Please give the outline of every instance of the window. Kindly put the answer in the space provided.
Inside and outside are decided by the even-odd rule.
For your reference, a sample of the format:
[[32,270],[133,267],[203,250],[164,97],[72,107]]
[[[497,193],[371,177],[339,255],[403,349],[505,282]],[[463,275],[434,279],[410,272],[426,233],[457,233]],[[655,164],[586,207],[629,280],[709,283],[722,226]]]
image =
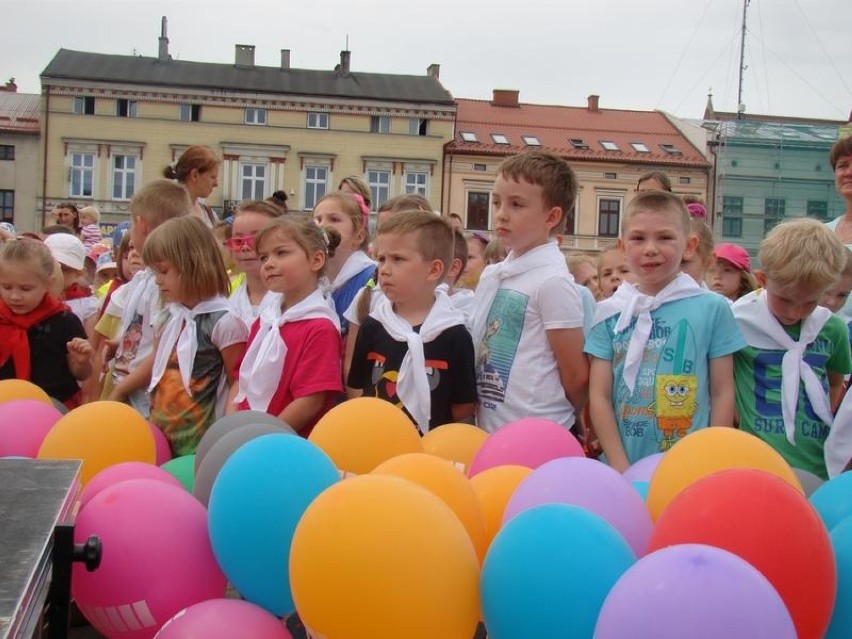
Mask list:
[[765,198],[765,204],[764,227],[764,232],[768,232],[782,220],[785,214],[785,200],[782,198]]
[[682,176],[678,178],[678,183],[680,184],[687,185],[691,183],[691,178]]
[[620,149],[616,143],[612,141],[605,140],[601,140],[600,143],[603,149],[609,151],[619,151]]
[[495,144],[504,145],[509,145],[509,140],[504,134],[492,133],[491,136],[492,139]]
[[828,205],[827,201],[818,201],[808,200],[807,203],[806,213],[808,217],[813,217],[821,221],[828,221]]
[[179,117],[181,121],[190,122],[196,122],[200,121],[201,105],[195,104],[181,104],[179,107]]
[[409,118],[409,135],[426,136],[428,133],[428,119],[422,118]]
[[631,142],[631,145],[634,150],[640,153],[650,153],[650,149],[644,143],[636,142]]
[[606,179],[613,180],[617,179],[617,173],[613,172],[605,172],[604,174],[604,178]]
[[388,116],[371,116],[370,121],[370,133],[390,133],[391,118]]
[[522,139],[525,144],[529,146],[541,146],[539,139],[535,136],[522,136]]
[[116,99],[116,116],[123,117],[137,117],[137,100],[121,99]]
[[245,108],[245,123],[251,125],[267,125],[267,110],[258,108]]
[[376,209],[390,197],[390,182],[391,172],[387,170],[372,169],[367,171],[367,181],[370,188],[373,208]]
[[581,150],[585,150],[589,149],[588,144],[582,139],[577,138],[569,139],[570,144],[576,149]]
[[307,128],[314,129],[329,129],[329,113],[310,112],[307,117]]
[[406,172],[404,176],[404,188],[406,194],[418,194],[427,197],[428,183],[429,174],[426,172]]
[[73,112],[76,114],[84,114],[91,115],[95,113],[95,98],[92,96],[75,96],[73,104]]
[[70,184],[69,195],[73,197],[84,197],[88,198],[93,197],[93,188],[95,153],[73,152],[71,153]]
[[660,146],[664,152],[670,155],[674,155],[679,156],[683,153],[672,144],[660,144]]
[[619,223],[621,202],[619,199],[601,198],[598,203],[599,207],[599,218],[598,235],[604,237],[618,237],[619,231]]
[[473,166],[473,170],[476,171],[483,171],[481,172],[487,171],[487,165],[483,163],[474,163]]
[[723,236],[732,237],[742,237],[743,197],[723,196],[722,214],[723,218],[722,230]]
[[467,194],[467,221],[466,228],[473,230],[487,230],[489,227],[489,192],[469,191]]
[[241,199],[246,200],[264,200],[266,176],[266,164],[242,164],[241,173]]
[[129,200],[132,196],[135,190],[137,161],[137,156],[133,155],[118,154],[113,156],[112,161],[112,195],[113,199],[122,200]]
[[15,145],[4,145],[0,145],[0,160],[15,160]]
[[0,221],[12,223],[14,222],[14,190],[0,190]]
[[467,142],[478,142],[478,138],[474,132],[464,131],[460,133],[462,141]]
[[325,166],[306,165],[305,170],[305,183],[304,187],[305,197],[304,209],[311,210],[315,207],[317,201],[323,197],[327,190],[327,185],[329,174],[329,168]]

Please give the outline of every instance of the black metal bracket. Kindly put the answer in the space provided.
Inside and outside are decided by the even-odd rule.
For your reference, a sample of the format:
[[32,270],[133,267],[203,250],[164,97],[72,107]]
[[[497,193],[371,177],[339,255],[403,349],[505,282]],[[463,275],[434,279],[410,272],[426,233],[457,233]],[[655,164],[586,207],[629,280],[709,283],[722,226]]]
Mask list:
[[72,566],[75,561],[83,563],[87,571],[92,572],[99,567],[102,556],[102,545],[98,536],[92,536],[83,544],[74,544],[74,526],[69,524],[59,524],[54,528],[52,558],[52,572],[45,613],[45,638],[50,639],[66,639],[68,632],[68,626],[71,596],[71,588]]

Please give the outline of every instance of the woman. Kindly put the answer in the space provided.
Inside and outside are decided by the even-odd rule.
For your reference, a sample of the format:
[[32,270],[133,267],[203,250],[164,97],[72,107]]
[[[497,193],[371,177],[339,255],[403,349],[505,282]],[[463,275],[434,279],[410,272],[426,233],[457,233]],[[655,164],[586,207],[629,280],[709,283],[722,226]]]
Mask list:
[[[847,249],[852,250],[852,137],[846,137],[838,140],[832,147],[830,151],[829,160],[835,175],[835,187],[838,194],[845,202],[845,213],[825,225],[835,231],[842,242],[846,245]],[[847,322],[852,320],[852,295],[841,310],[840,314]]]
[[192,214],[204,221],[211,229],[218,219],[212,209],[200,200],[208,197],[218,185],[219,159],[208,147],[197,145],[186,149],[174,166],[169,165],[163,171],[163,175],[168,179],[176,180],[186,188],[193,203],[193,210]]
[[73,203],[67,202],[63,202],[55,207],[51,214],[54,224],[67,227],[72,231],[74,235],[79,237],[81,227],[79,210]]

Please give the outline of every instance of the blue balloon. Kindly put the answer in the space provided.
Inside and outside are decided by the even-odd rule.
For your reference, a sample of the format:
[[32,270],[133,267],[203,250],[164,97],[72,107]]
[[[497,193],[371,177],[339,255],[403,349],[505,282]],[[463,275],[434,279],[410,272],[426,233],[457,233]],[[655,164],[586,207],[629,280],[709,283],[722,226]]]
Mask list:
[[229,580],[244,598],[279,617],[295,611],[289,582],[289,554],[294,531],[305,510],[320,493],[340,480],[340,474],[328,456],[315,445],[302,438],[286,434],[268,434],[248,442],[235,451],[225,463],[214,482],[210,496],[208,524],[213,551],[221,568]]
[[545,504],[522,512],[506,523],[492,542],[483,566],[481,582],[482,609],[489,639],[515,639],[523,637],[563,639],[567,637],[592,637],[598,615],[607,595],[620,576],[636,562],[636,556],[622,536],[604,519],[580,507],[562,504]]
[[817,511],[829,531],[843,520],[852,515],[852,472],[845,472],[825,483],[815,490],[808,500]]
[[641,496],[643,500],[647,501],[647,497],[648,495],[650,482],[646,481],[632,481],[631,483],[634,488]]
[[837,573],[837,591],[832,618],[824,639],[847,639],[852,636],[852,517],[843,520],[831,530],[830,535],[834,551]]

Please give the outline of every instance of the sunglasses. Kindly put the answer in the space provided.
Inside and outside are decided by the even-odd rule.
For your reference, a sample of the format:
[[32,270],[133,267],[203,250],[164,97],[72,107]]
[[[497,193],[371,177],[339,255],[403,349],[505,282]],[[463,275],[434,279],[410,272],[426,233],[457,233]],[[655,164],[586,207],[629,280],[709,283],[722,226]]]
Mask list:
[[239,251],[247,247],[250,250],[254,250],[255,246],[255,236],[249,235],[244,236],[233,236],[225,241],[224,245],[232,251]]

